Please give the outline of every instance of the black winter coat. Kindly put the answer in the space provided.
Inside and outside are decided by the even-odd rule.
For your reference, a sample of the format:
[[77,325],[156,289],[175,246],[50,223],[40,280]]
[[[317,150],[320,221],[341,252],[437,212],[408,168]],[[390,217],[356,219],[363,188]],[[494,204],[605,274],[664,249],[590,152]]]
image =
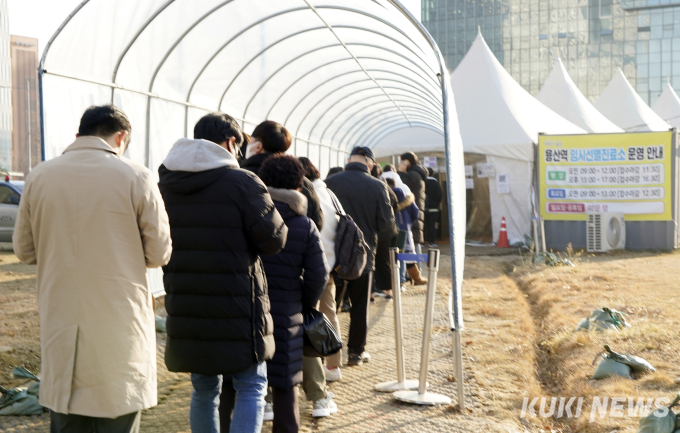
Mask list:
[[[310,181],[305,177],[303,180],[303,187],[301,193],[307,198],[308,206],[307,216],[315,223],[319,231],[322,231],[324,217],[321,208],[320,200],[311,181]],[[240,164],[241,168],[248,170],[258,175],[261,166],[264,162],[271,154],[265,153],[255,155],[247,159],[241,159]]]
[[198,373],[205,375],[232,374],[248,369],[257,363],[271,359],[275,349],[273,334],[274,330],[264,268],[258,254],[276,254],[285,244],[288,230],[261,180],[246,170],[228,166],[200,172],[171,171],[161,164],[159,171],[161,191],[169,217],[173,247],[171,261],[164,267],[165,305],[168,313],[165,361],[169,371]]
[[427,171],[419,165],[409,166],[406,173],[399,171],[398,173],[403,182],[406,184],[414,195],[416,204],[419,210],[419,216],[417,220],[413,222],[412,231],[415,243],[424,243],[423,228],[424,230],[424,213],[426,196],[425,185],[425,181],[428,175]]
[[425,182],[426,190],[426,209],[439,209],[443,194],[442,189],[438,180],[432,177],[428,177]]
[[375,256],[378,238],[388,239],[394,235],[395,217],[391,206],[386,183],[371,176],[366,165],[354,162],[347,165],[344,171],[327,178],[325,182],[330,190],[334,193],[341,203],[345,211],[355,222],[362,231],[369,249],[364,275],[375,269]]
[[329,272],[318,230],[313,222],[306,216],[306,198],[296,191],[270,188],[272,198],[288,229],[288,239],[285,247],[279,254],[262,257],[267,278],[276,345],[276,352],[272,360],[267,363],[269,386],[287,389],[302,382],[303,330],[302,307],[314,307],[325,289]]

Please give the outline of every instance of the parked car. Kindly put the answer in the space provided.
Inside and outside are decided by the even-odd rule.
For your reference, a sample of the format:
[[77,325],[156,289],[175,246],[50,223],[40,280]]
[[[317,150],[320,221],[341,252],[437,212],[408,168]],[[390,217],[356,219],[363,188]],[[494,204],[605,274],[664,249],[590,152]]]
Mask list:
[[24,181],[11,181],[0,182],[0,242],[12,242],[12,237],[18,211],[18,207],[24,185]]

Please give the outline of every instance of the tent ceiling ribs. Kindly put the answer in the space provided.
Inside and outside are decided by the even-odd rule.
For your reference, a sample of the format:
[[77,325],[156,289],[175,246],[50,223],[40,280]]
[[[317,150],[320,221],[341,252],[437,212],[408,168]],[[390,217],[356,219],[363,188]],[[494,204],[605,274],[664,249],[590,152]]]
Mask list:
[[326,21],[309,1],[310,0],[303,0],[308,6],[328,28],[330,32],[334,35],[347,51],[355,60],[357,64],[364,72],[385,94],[403,114],[407,121],[410,123],[408,116],[406,114],[392,98],[387,92],[371,75],[364,67],[362,63],[357,59],[355,55],[343,41],[331,25]]

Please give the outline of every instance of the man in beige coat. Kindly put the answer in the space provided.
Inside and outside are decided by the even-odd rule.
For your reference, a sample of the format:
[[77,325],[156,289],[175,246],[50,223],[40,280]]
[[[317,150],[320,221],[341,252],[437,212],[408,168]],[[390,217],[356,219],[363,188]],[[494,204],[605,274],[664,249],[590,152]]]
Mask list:
[[22,262],[39,266],[37,273],[42,355],[40,403],[51,410],[51,433],[138,432],[140,411],[157,405],[156,350],[153,299],[148,287],[146,269],[165,265],[171,257],[171,242],[167,213],[150,170],[123,157],[130,136],[131,126],[125,114],[113,105],[89,107],[82,117],[77,138],[59,157],[38,165],[27,178],[21,201],[13,239],[15,253]]

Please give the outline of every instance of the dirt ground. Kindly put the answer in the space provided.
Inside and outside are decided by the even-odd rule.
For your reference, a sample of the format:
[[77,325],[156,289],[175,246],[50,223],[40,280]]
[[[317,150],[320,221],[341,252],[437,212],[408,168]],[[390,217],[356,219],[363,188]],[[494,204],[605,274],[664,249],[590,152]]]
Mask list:
[[[680,377],[680,315],[677,310],[680,293],[676,285],[680,277],[680,254],[627,253],[573,257],[577,267],[552,268],[528,266],[528,260],[517,255],[467,257],[464,286],[464,309],[466,328],[463,335],[467,412],[456,411],[456,391],[446,304],[450,281],[448,256],[443,257],[438,288],[428,381],[431,391],[452,397],[453,405],[446,407],[422,407],[396,402],[391,395],[373,392],[373,384],[396,378],[392,306],[379,298],[371,308],[368,349],[373,357],[370,364],[342,370],[344,380],[329,385],[340,411],[332,417],[314,420],[310,417],[311,405],[300,391],[301,431],[510,432],[613,432],[635,432],[638,418],[609,418],[588,422],[589,407],[584,406],[584,416],[578,419],[519,417],[525,397],[550,396],[592,396],[672,397],[680,388],[675,379]],[[40,355],[34,267],[22,266],[11,253],[0,254],[0,384],[7,387],[24,383],[11,378],[11,369],[17,364],[39,373]],[[143,413],[142,432],[189,432],[188,417],[191,386],[187,375],[168,372],[163,363],[164,334],[158,334],[158,406]],[[631,380],[611,379],[596,382],[588,379],[595,368],[591,363],[606,341],[617,351],[644,357],[656,367],[658,372]],[[407,378],[417,378],[422,337],[425,289],[409,287],[403,298]],[[600,334],[572,331],[580,319],[603,305],[624,311],[633,326],[625,331]],[[0,432],[48,432],[48,416],[0,417]],[[340,315],[346,337],[348,314]],[[263,431],[271,432],[271,423],[265,423]]]

